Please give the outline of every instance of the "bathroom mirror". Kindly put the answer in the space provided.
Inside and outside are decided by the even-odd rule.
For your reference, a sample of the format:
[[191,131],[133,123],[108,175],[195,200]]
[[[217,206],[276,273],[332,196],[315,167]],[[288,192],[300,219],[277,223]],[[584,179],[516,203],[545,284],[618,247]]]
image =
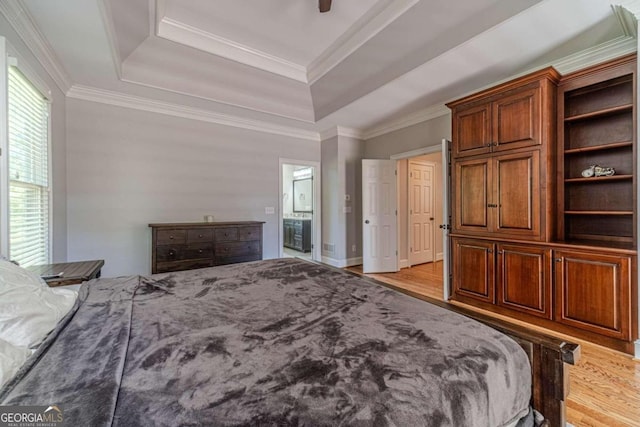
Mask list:
[[313,211],[313,198],[312,181],[311,177],[306,179],[296,180],[293,181],[293,211],[296,212],[309,212],[309,213]]

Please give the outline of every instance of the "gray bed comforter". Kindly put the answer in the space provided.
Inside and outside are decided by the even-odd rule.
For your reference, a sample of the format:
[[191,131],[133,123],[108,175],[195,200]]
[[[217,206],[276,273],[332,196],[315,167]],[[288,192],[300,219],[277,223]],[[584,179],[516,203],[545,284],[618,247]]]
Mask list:
[[17,376],[0,393],[1,405],[59,405],[68,425],[104,426],[283,425],[426,426],[504,426],[528,414],[531,385],[529,360],[519,346],[509,338],[480,323],[341,271],[295,259],[280,259],[167,274],[96,280],[83,285],[77,307],[47,339]]

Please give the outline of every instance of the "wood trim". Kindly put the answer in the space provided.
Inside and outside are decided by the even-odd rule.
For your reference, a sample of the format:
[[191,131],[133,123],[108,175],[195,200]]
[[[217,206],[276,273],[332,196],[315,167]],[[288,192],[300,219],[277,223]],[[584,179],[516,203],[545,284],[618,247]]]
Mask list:
[[550,330],[581,339],[624,353],[633,355],[635,350],[633,342],[610,337],[597,333],[577,328],[550,320],[524,313],[515,311],[511,309],[480,301],[457,294],[454,294],[451,300],[453,305],[460,303],[467,306],[494,313]]
[[446,104],[446,106],[452,109],[460,105],[485,99],[496,95],[500,95],[504,92],[514,89],[518,89],[525,85],[538,81],[542,79],[546,79],[555,84],[559,82],[561,77],[557,70],[552,67],[546,67],[546,68],[536,71],[521,77],[488,89],[459,99]]

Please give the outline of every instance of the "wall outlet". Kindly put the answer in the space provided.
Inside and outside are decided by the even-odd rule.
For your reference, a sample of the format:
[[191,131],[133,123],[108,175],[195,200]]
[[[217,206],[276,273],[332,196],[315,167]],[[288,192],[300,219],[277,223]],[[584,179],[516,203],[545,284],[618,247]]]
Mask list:
[[265,207],[265,214],[270,215],[275,214],[275,208],[273,207]]
[[343,208],[343,213],[350,213],[352,212],[352,208],[350,206],[346,206],[344,207]]
[[352,252],[356,252],[357,248],[357,247],[354,243],[352,246]]

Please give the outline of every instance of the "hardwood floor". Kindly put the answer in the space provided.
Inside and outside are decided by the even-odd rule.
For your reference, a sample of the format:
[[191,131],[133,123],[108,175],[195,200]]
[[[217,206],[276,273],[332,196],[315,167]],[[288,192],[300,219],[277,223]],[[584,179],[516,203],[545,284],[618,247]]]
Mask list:
[[[640,427],[640,361],[634,360],[628,355],[599,346],[576,338],[570,337],[532,325],[525,324],[529,327],[581,344],[582,348],[582,356],[579,362],[570,368],[570,393],[566,403],[567,409],[567,421],[577,427]],[[442,262],[435,262],[404,269],[396,273],[370,274],[366,275],[382,282],[388,283],[429,297],[443,299],[442,284]],[[362,266],[347,268],[352,271],[362,275]],[[478,311],[498,317],[502,316],[475,309]],[[513,322],[522,324],[526,323],[508,319]],[[468,308],[474,307],[463,305]]]

